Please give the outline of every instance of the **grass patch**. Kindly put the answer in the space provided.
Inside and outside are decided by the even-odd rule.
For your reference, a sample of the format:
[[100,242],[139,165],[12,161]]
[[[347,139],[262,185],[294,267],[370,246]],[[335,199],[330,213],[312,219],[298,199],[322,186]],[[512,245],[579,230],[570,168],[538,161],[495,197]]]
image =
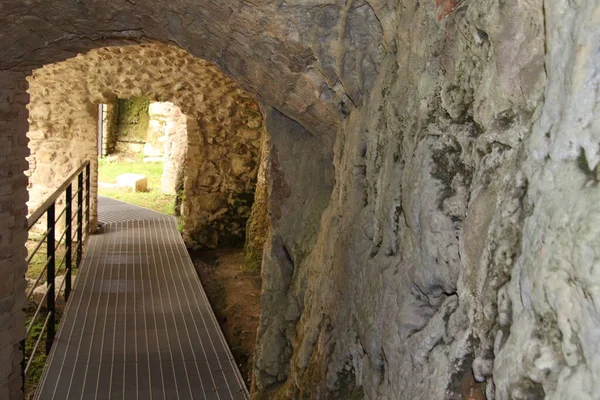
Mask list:
[[143,163],[138,156],[135,161],[99,159],[99,182],[116,183],[116,177],[122,174],[131,173],[142,174],[146,176],[148,183],[148,192],[132,192],[128,189],[116,188],[99,188],[98,191],[100,195],[171,215],[175,215],[175,195],[165,194],[160,190],[163,167],[163,163]]
[[163,163],[145,163],[139,158],[142,158],[137,156],[135,160],[117,160],[113,161],[109,159],[103,158],[99,160],[99,181],[111,183],[116,183],[116,177],[121,174],[128,173],[144,174],[147,178],[149,188],[160,188],[163,167]]
[[[31,279],[37,279],[37,278],[45,267],[47,260],[47,246],[45,242],[40,247],[29,263],[26,274],[26,278]],[[64,264],[58,269],[61,262],[65,256],[66,252],[66,246],[61,245],[55,249],[55,264],[57,275],[63,275],[65,272],[65,268]],[[29,253],[35,249],[39,242],[41,235],[30,234],[30,237],[26,243],[26,247]],[[72,262],[75,263],[77,243],[72,243]],[[40,284],[46,280],[44,272],[44,277],[40,280]],[[72,274],[76,273],[75,267]]]
[[[29,356],[32,352],[40,335],[42,336],[39,344],[28,371],[25,381],[25,400],[33,399],[39,383],[47,360],[47,356],[45,352],[46,332],[42,330],[45,320],[47,314],[43,311],[38,317],[32,327],[31,332],[25,343],[25,354]],[[31,300],[25,310],[26,316],[26,327],[28,327],[37,307],[36,303]],[[62,307],[57,306],[56,312],[55,332],[58,332],[59,322],[62,316]],[[24,363],[27,363],[29,359],[27,356]]]

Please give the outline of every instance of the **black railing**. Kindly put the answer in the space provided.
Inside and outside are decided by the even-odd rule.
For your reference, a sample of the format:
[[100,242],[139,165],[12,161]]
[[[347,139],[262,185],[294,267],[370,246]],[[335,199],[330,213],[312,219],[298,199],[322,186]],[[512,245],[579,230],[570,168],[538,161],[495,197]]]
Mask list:
[[[56,299],[64,286],[65,290],[64,294],[65,304],[68,300],[71,292],[73,267],[77,268],[81,262],[84,244],[89,233],[90,197],[90,162],[86,160],[28,219],[28,229],[31,238],[31,229],[41,223],[42,217],[46,214],[46,221],[45,230],[38,239],[37,243],[30,240],[29,244],[33,244],[27,258],[28,268],[34,264],[42,269],[27,293],[27,300],[30,317],[27,321],[26,328],[26,336],[22,343],[24,353],[23,370],[23,381],[25,386],[27,376],[34,361],[43,337],[45,336],[45,354],[49,353],[55,336],[57,321]],[[42,297],[30,306],[32,297],[36,288],[44,276],[46,277],[46,289]],[[64,266],[64,279],[58,288],[55,287],[57,274],[62,272]],[[57,241],[57,225],[61,226],[64,215],[64,229]],[[62,201],[65,205],[60,213],[56,216],[56,205]],[[73,263],[73,235],[74,231],[76,244],[75,253],[75,263]],[[63,252],[62,259],[57,264],[57,252]],[[37,254],[44,246],[46,251],[45,256]],[[73,193],[74,180],[77,180],[77,191]],[[77,222],[75,227],[72,223],[75,217]],[[41,320],[43,323],[40,330]]]

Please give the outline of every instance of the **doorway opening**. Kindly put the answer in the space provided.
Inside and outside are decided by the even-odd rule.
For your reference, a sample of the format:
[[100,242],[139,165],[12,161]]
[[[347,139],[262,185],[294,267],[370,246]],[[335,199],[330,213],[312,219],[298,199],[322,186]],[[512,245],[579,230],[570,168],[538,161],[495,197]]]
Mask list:
[[187,151],[187,117],[176,104],[169,102],[153,102],[143,96],[129,99],[118,99],[112,103],[99,105],[99,134],[98,195],[133,204],[170,215],[179,215],[176,205],[178,192],[181,199],[183,191],[183,169]]

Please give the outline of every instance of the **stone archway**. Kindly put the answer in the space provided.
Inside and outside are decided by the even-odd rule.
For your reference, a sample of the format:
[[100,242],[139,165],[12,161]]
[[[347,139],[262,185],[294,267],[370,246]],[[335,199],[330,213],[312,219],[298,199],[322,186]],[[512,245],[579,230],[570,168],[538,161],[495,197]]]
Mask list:
[[0,264],[8,277],[0,288],[4,322],[0,331],[3,359],[0,389],[9,398],[19,398],[18,343],[23,334],[22,305],[26,202],[27,76],[31,70],[103,46],[153,40],[173,44],[215,63],[266,106],[266,122],[272,141],[270,157],[272,230],[264,257],[264,304],[255,382],[258,392],[272,398],[360,398],[441,399],[492,396],[499,398],[594,396],[600,388],[597,358],[598,280],[595,251],[600,246],[598,176],[598,55],[597,2],[531,1],[336,1],[228,2],[184,0],[157,7],[152,1],[113,1],[47,2],[36,0],[1,4],[0,127],[2,134],[0,185]]
[[243,242],[245,227],[244,221],[248,218],[258,170],[261,138],[264,131],[259,107],[252,98],[211,64],[193,57],[181,49],[158,44],[97,49],[60,63],[48,65],[35,71],[29,80],[30,106],[29,156],[30,209],[44,200],[45,194],[57,187],[66,176],[86,159],[92,160],[92,190],[91,219],[96,219],[97,165],[97,140],[96,136],[97,104],[143,95],[153,101],[168,100],[176,104],[189,119],[182,186],[183,191],[181,209],[184,237],[189,246],[215,247],[220,242]]

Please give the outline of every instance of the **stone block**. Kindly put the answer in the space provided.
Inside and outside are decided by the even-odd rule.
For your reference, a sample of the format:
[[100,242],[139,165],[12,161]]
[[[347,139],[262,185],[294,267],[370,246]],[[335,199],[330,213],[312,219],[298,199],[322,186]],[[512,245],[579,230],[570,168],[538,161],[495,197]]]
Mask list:
[[[32,296],[33,300],[38,304],[42,301],[46,302],[46,299],[44,299],[45,294],[47,290],[47,284],[45,283],[40,285],[34,289]],[[60,288],[60,293],[57,293],[55,297],[59,302],[64,300],[65,285],[63,283],[65,278],[63,274],[55,278],[55,292]]]
[[119,186],[125,186],[131,188],[135,192],[147,192],[147,179],[144,175],[140,174],[127,173],[117,176],[116,181]]
[[159,163],[164,161],[164,158],[159,156],[157,157],[145,157],[143,160],[144,163]]

